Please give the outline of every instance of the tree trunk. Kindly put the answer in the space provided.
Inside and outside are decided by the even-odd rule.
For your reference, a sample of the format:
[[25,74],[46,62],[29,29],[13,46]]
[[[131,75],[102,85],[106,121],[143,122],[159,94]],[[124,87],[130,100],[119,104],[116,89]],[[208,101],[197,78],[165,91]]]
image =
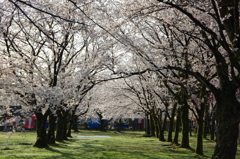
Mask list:
[[187,105],[183,105],[181,108],[181,112],[182,126],[182,138],[181,147],[184,148],[190,148],[189,143],[189,118],[188,107]]
[[198,120],[197,127],[197,146],[195,152],[200,155],[203,155],[203,120],[201,118]]
[[65,120],[63,121],[64,125],[63,130],[63,140],[68,140],[67,133],[67,126],[68,124],[67,115],[65,116],[64,117]]
[[221,92],[220,96],[216,98],[217,100],[216,114],[215,115],[217,121],[216,134],[216,139],[217,143],[215,147],[214,155],[211,157],[214,159],[235,159],[237,148],[238,129],[240,105],[236,98],[235,93],[228,87],[230,89],[224,88],[228,90],[222,91]]
[[67,137],[72,137],[71,134],[71,132],[73,125],[75,113],[76,112],[72,112],[70,116],[70,117],[67,129]]
[[78,122],[78,116],[74,115],[73,122],[73,128],[74,132],[79,132],[78,129],[78,125],[77,120]]
[[160,126],[162,125],[156,124],[155,123],[155,128],[156,132],[155,130],[156,134],[156,137],[159,138],[160,141],[159,135],[160,137]]
[[149,114],[146,113],[146,128],[145,133],[146,131],[146,136],[150,136],[150,123]]
[[189,134],[192,138],[192,122],[193,121],[189,120]]
[[48,144],[55,144],[55,136],[56,122],[57,117],[53,114],[52,113],[49,117],[49,125],[48,129],[47,140]]
[[204,130],[203,137],[206,138],[207,138],[207,134],[209,133],[210,127],[210,121],[211,123],[210,118],[209,109],[209,105],[210,104],[206,103],[205,108],[205,115],[204,119],[205,117],[204,122]]
[[106,131],[105,124],[104,122],[106,121],[102,119],[100,121],[100,131]]
[[[68,137],[72,137],[71,134],[72,129],[75,131],[73,132],[78,132],[77,123],[77,119],[79,118],[75,115],[75,111],[77,110],[72,110],[72,111],[69,115],[69,119],[68,124],[66,136]],[[69,114],[69,111],[68,112]]]
[[62,116],[58,115],[57,125],[56,134],[56,141],[58,141],[62,142],[63,140],[63,131],[64,127],[63,129],[64,125],[64,121],[63,123],[64,118]]
[[169,126],[168,133],[168,137],[167,141],[170,142],[172,142],[172,135],[174,123],[174,119],[176,111],[177,105],[178,104],[174,104],[172,111],[171,117],[169,117]]
[[215,114],[212,115],[211,123],[211,127],[210,132],[211,140],[215,140]]
[[[217,104],[215,117],[217,122],[216,131],[216,138],[217,144],[216,144],[214,153],[212,157],[214,159],[235,159],[236,154],[237,150],[238,122],[240,121],[240,104],[236,98],[236,91],[239,86],[239,70],[239,50],[237,51],[229,51],[228,54],[230,57],[230,64],[227,64],[225,60],[217,61],[218,65],[216,66],[219,80],[220,80],[220,85],[219,92],[215,93]],[[240,39],[237,35],[239,34],[239,1],[233,0],[217,0],[219,8],[220,16],[224,19],[221,24],[226,32],[227,37],[229,40],[229,45],[231,45],[230,49],[239,48],[240,46],[240,42],[239,44]],[[236,74],[234,70],[236,67],[238,70]],[[228,15],[232,15],[227,18],[224,18]],[[231,72],[227,69],[232,68]],[[234,9],[228,9],[232,7]],[[219,60],[218,55],[217,60]]]
[[104,124],[105,126],[104,122],[103,117],[101,112],[96,112],[99,118],[100,122],[99,126],[98,124],[99,127],[98,127],[100,131],[106,131],[105,127]]
[[[161,121],[159,126],[161,127],[160,128],[159,133],[160,131],[159,136],[159,140],[162,141],[166,141],[164,135],[165,128],[166,126],[166,122],[167,116],[166,113],[164,119],[163,123]],[[160,124],[162,123],[162,125]]]
[[117,130],[117,132],[121,132],[122,128],[124,125],[124,124],[120,118],[118,122],[116,122]]
[[174,145],[178,145],[176,146],[180,145],[178,142],[179,135],[179,131],[181,122],[181,115],[180,108],[178,108],[177,113],[177,117],[175,127],[175,132],[174,139],[172,143]]
[[172,138],[173,129],[174,123],[174,116],[170,118],[169,123],[168,136],[167,140],[168,142],[172,142],[173,141]]
[[62,142],[64,140],[68,140],[66,133],[67,129],[67,117],[66,119],[67,115],[65,114],[68,114],[68,111],[64,112],[66,111],[60,111],[60,109],[57,113],[58,115],[57,128],[56,137],[56,141],[58,141]]
[[47,110],[44,115],[41,113],[35,112],[36,118],[36,123],[37,121],[36,125],[37,137],[36,141],[34,145],[34,147],[43,148],[48,147],[47,141],[46,128],[46,123],[47,117],[50,112],[51,111]]
[[152,114],[150,116],[150,136],[155,136],[155,125],[154,120]]
[[[200,96],[202,100],[203,98],[204,100],[204,102],[201,102],[199,110],[197,107],[196,110],[198,115],[197,122],[197,146],[195,152],[200,155],[203,155],[203,132],[205,126],[205,130],[206,131],[206,126],[208,122],[208,110],[206,94],[206,87],[203,86],[201,90]],[[205,115],[205,125],[204,127],[204,122],[203,117],[204,119],[204,113]],[[205,134],[206,132],[204,132]]]
[[210,122],[205,119],[204,123],[203,124],[203,129],[204,127],[203,132],[203,138],[207,138],[207,136],[209,128],[209,124],[207,123]]
[[210,126],[211,125],[210,122],[211,122],[210,118],[209,107],[209,103],[206,102],[205,109],[204,124],[203,138],[207,138],[207,134],[209,134],[211,129]]
[[161,128],[162,120],[161,122],[162,116],[162,112],[160,112],[160,115],[156,115],[155,113],[152,115],[154,120],[156,133],[156,137],[159,138],[160,141],[160,135],[161,131],[160,133]]

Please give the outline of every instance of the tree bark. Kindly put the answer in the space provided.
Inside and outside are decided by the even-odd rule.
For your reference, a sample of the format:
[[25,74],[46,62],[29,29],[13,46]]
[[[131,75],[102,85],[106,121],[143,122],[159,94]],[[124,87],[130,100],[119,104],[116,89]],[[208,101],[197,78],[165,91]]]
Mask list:
[[106,131],[105,124],[104,122],[106,121],[102,119],[100,119],[100,123],[99,127],[100,131]]
[[58,115],[57,128],[56,137],[56,141],[62,142],[64,140],[68,140],[67,135],[67,117],[68,111],[62,111],[64,110],[60,111],[60,109],[57,113]]
[[216,144],[214,154],[211,159],[235,159],[237,148],[238,129],[239,117],[240,105],[236,98],[234,90],[233,92],[229,86],[228,87],[225,91],[221,91],[221,94],[216,98],[217,100],[216,114],[215,115],[217,123],[216,129]]
[[55,136],[56,122],[57,117],[53,114],[52,113],[49,117],[49,125],[48,129],[47,140],[48,144],[55,144]]
[[215,140],[215,113],[214,114],[213,112],[211,121],[210,132],[211,140]]
[[146,129],[145,130],[146,136],[151,136],[150,133],[150,123],[149,114],[146,113]]
[[197,146],[195,152],[200,155],[203,155],[203,120],[201,119],[199,119],[197,125]]
[[179,135],[179,131],[181,122],[181,110],[182,109],[178,108],[177,113],[177,117],[175,127],[175,132],[174,139],[172,143],[174,145],[178,145],[176,146],[180,145],[178,142]]
[[201,103],[201,109],[199,109],[197,110],[198,114],[197,123],[197,146],[195,152],[200,155],[203,155],[203,125],[204,121],[203,120],[204,114],[205,108],[204,110],[205,106],[204,107],[205,103]]
[[74,122],[75,116],[75,111],[71,111],[73,112],[70,114],[70,117],[67,129],[67,137],[73,137],[71,135],[71,131],[73,127],[75,120]]
[[177,104],[174,104],[172,111],[171,118],[169,115],[169,126],[168,133],[168,137],[167,141],[170,142],[174,141],[172,139],[172,135],[174,123],[174,119],[177,108]]
[[99,130],[102,131],[106,131],[104,122],[103,117],[101,112],[96,112],[99,118],[100,122],[100,124],[98,126]]
[[154,121],[153,116],[154,115],[150,114],[150,136],[155,136],[155,125]]
[[152,115],[154,122],[156,134],[156,136],[161,142],[160,137],[160,135],[161,131],[160,133],[162,121],[162,113],[161,111],[159,115],[155,114],[157,113],[152,112]]
[[160,131],[161,127],[160,129],[161,125],[160,124],[162,123],[157,123],[159,124],[155,124],[156,135],[157,139],[158,137],[160,141],[159,135],[160,137]]
[[36,118],[36,123],[37,121],[36,125],[37,137],[36,141],[34,145],[34,147],[43,148],[49,147],[48,146],[47,142],[46,127],[46,123],[47,117],[50,113],[50,112],[49,108],[45,113],[44,115],[40,112],[35,112]]
[[190,118],[189,120],[189,134],[192,138],[193,134],[192,136],[193,126],[193,122]]
[[184,148],[190,148],[189,141],[189,118],[188,107],[187,105],[183,105],[181,108],[181,112],[182,128],[182,136],[181,147]]
[[75,115],[73,121],[73,128],[74,132],[79,132],[78,127],[78,122],[77,124],[78,118],[79,117]]
[[[208,122],[208,108],[207,103],[206,88],[204,85],[201,89],[200,98],[204,100],[202,103],[201,101],[200,108],[196,108],[197,114],[198,114],[197,121],[197,146],[195,152],[200,155],[203,155],[203,135],[205,134],[202,134],[207,132],[204,132],[208,130],[206,130],[206,126]],[[205,130],[203,133],[204,127],[204,113],[205,115]]]
[[212,121],[210,121],[209,106],[210,105],[206,104],[205,112],[204,123],[204,130],[203,137],[206,138],[207,138],[207,135],[210,131],[209,132],[210,128],[210,122]]
[[69,140],[67,136],[67,127],[68,123],[67,116],[63,117],[66,119],[63,121],[64,125],[63,130],[63,140]]
[[56,136],[56,141],[62,142],[63,140],[63,135],[64,131],[63,133],[64,125],[64,117],[60,115],[58,115],[57,125]]
[[[235,159],[237,148],[238,125],[240,113],[240,104],[236,98],[236,91],[239,86],[239,75],[235,75],[235,74],[232,70],[231,74],[230,71],[228,73],[229,66],[237,68],[239,73],[239,49],[236,51],[228,51],[228,56],[229,54],[231,60],[229,65],[222,62],[217,66],[217,70],[218,76],[220,80],[220,89],[219,94],[215,95],[217,102],[216,113],[215,115],[217,123],[216,130],[217,128],[216,135],[216,139],[217,143],[215,148],[214,155],[211,157],[214,159],[218,158],[219,159]],[[226,32],[230,41],[229,45],[231,45],[231,49],[240,48],[240,40],[239,36],[240,31],[239,22],[239,0],[217,0],[219,8],[221,19],[224,18],[223,25]],[[227,19],[223,17],[230,15]],[[231,75],[229,78],[230,73]]]
[[[166,141],[164,135],[165,128],[166,126],[166,122],[167,116],[165,113],[164,120],[165,121],[161,122],[160,123],[159,127],[160,125],[159,136],[159,140],[162,141]],[[162,116],[162,115],[161,114],[161,116]],[[161,123],[162,123],[163,124],[161,124]]]
[[164,136],[162,139],[162,133],[161,135],[162,131],[161,128],[162,130],[162,112],[161,110],[159,115],[156,115],[155,112],[153,116],[152,114],[154,120],[156,133],[157,137],[159,140],[159,141],[163,141]]

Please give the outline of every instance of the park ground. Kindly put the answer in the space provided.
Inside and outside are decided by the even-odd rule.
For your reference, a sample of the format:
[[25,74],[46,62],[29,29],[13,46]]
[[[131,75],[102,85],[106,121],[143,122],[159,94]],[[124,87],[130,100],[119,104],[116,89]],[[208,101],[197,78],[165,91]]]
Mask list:
[[[11,159],[13,158],[22,159],[76,159],[80,158],[87,159],[93,159],[97,158],[102,159],[201,159],[210,158],[213,153],[215,144],[212,140],[204,139],[204,156],[195,155],[194,150],[196,146],[196,137],[190,137],[190,149],[181,148],[174,146],[167,142],[161,142],[155,137],[143,137],[144,132],[138,131],[124,131],[120,132],[112,131],[102,132],[96,131],[82,130],[78,133],[72,133],[73,137],[67,141],[63,142],[59,142],[46,148],[39,148],[33,147],[34,142],[36,139],[36,132],[32,131],[27,132],[24,134],[19,132],[15,132],[10,137],[7,132],[0,132],[0,159]],[[240,159],[240,147],[239,145],[237,154],[236,159]],[[80,136],[86,136],[84,137],[78,137]],[[85,137],[87,136],[93,136],[91,137]]]

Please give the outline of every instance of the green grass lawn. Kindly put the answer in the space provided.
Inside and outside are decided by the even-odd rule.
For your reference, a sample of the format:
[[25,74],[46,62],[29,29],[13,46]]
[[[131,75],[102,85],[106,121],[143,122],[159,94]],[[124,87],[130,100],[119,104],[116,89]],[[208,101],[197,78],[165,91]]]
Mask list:
[[[13,133],[13,134],[8,141],[6,140],[7,134],[6,132],[0,132],[0,159],[22,158],[37,159],[78,159],[76,158],[91,159],[95,158],[104,159],[182,159],[198,159],[211,158],[211,154],[213,153],[215,143],[209,140],[204,140],[204,156],[199,156],[194,153],[196,137],[190,137],[191,145],[192,149],[185,149],[172,146],[167,142],[160,142],[157,138],[153,137],[143,137],[144,132],[134,131],[124,131],[120,133],[117,133],[114,131],[103,132],[82,130],[78,133],[73,133],[73,136],[83,136],[88,135],[95,136],[110,136],[110,138],[101,138],[73,137],[68,141],[54,145],[49,146],[49,148],[43,148],[41,149],[33,147],[36,137],[36,132],[27,132],[24,136],[18,132]],[[240,154],[238,149],[238,155]]]

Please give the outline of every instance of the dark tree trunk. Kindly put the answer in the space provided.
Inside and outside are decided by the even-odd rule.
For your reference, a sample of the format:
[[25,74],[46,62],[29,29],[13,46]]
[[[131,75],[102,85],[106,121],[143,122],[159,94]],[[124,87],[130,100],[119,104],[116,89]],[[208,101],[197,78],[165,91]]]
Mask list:
[[162,112],[160,112],[160,115],[156,115],[153,111],[152,114],[152,115],[154,122],[155,127],[156,137],[159,138],[160,141],[160,133],[162,121],[161,122],[162,116]]
[[67,116],[65,116],[65,120],[63,121],[64,125],[63,130],[63,140],[69,140],[67,136],[67,127],[68,123]]
[[189,118],[188,107],[187,105],[183,105],[181,108],[181,113],[182,129],[182,136],[181,147],[184,148],[190,148],[189,141]]
[[172,142],[173,141],[172,138],[173,129],[174,123],[174,116],[170,118],[169,123],[168,136],[167,140],[168,142]]
[[192,122],[193,121],[189,120],[189,135],[192,136]]
[[56,122],[57,117],[53,114],[52,113],[49,117],[49,125],[48,129],[47,140],[48,144],[55,144],[55,136]]
[[73,125],[73,118],[71,113],[71,117],[68,124],[67,131],[67,137],[72,137],[71,132]]
[[97,126],[99,126],[99,130],[102,131],[106,131],[104,122],[103,117],[101,113],[102,112],[96,112],[99,118],[100,122],[101,123]]
[[155,136],[155,125],[152,113],[150,116],[150,136]]
[[179,135],[179,131],[181,123],[181,110],[179,107],[177,111],[177,116],[176,120],[175,129],[174,139],[172,143],[174,145],[178,145],[176,146],[180,145],[178,141]]
[[200,155],[203,155],[203,120],[201,119],[199,119],[197,125],[197,146],[195,152]]
[[37,121],[36,125],[37,137],[36,141],[34,145],[34,147],[43,148],[48,147],[47,140],[46,128],[46,124],[47,116],[49,115],[50,111],[51,110],[47,110],[44,115],[41,113],[35,112],[36,118],[36,123]]
[[206,121],[205,119],[204,123],[203,128],[204,126],[203,133],[203,138],[207,138],[207,137],[209,133],[209,121]]
[[210,132],[211,140],[215,140],[215,113],[214,114],[213,112],[211,121]]
[[115,124],[117,125],[117,132],[121,132],[121,126],[123,126],[119,123]]
[[[164,135],[165,128],[166,126],[166,122],[167,116],[165,113],[163,124],[162,122],[161,122],[159,126],[160,128],[159,133],[160,131],[159,136],[159,140],[162,141],[166,141]],[[162,119],[162,114],[161,117]],[[162,126],[161,124],[162,123]]]
[[235,93],[235,92],[231,90],[228,85],[228,89],[224,88],[227,90],[221,92],[220,96],[216,97],[217,101],[216,113],[215,116],[217,121],[216,134],[216,141],[217,141],[214,153],[215,154],[211,157],[214,159],[235,159],[237,148],[238,129],[240,105],[236,98]]
[[[214,155],[211,157],[214,159],[235,159],[236,154],[237,150],[238,122],[240,121],[240,104],[236,98],[236,91],[239,86],[239,80],[240,82],[239,73],[239,50],[237,51],[228,51],[227,53],[230,58],[230,64],[226,64],[226,59],[222,60],[220,56],[216,56],[217,68],[218,77],[220,81],[220,87],[219,92],[215,92],[215,96],[217,101],[216,113],[215,116],[217,121],[216,132],[216,139],[217,143],[215,148]],[[225,28],[223,28],[226,32],[227,37],[229,41],[228,46],[232,45],[230,49],[240,48],[240,39],[237,35],[240,33],[239,26],[239,1],[233,0],[217,0],[219,12],[222,19],[228,15],[232,15],[229,18],[225,18],[220,25],[221,25]],[[231,67],[231,71],[227,70]],[[237,71],[233,70],[237,67]],[[232,8],[234,9],[227,9]]]
[[79,132],[78,127],[78,122],[77,124],[78,118],[78,116],[74,115],[73,122],[73,128],[74,132]]
[[176,111],[177,105],[178,104],[174,104],[172,111],[171,117],[169,117],[169,126],[168,133],[168,137],[167,141],[170,142],[172,142],[172,135],[174,123],[174,119]]
[[106,121],[102,119],[100,119],[100,126],[99,124],[100,131],[106,131],[105,124],[104,122]]
[[155,124],[156,136],[158,139],[160,135],[160,131],[161,127],[160,129],[161,125],[160,124],[162,123],[158,124]]
[[146,136],[150,136],[150,123],[149,114],[146,113],[146,128],[145,133],[146,131]]
[[56,141],[58,141],[62,142],[63,140],[63,136],[64,130],[63,132],[64,128],[64,117],[60,115],[58,115],[57,125],[56,132]]
[[60,111],[60,109],[57,113],[58,115],[57,128],[56,137],[56,141],[62,142],[64,140],[68,140],[67,136],[66,132],[67,134],[67,117],[68,111]]
[[203,137],[206,138],[207,138],[207,134],[209,133],[210,127],[210,118],[209,109],[209,105],[206,103],[205,115],[204,120],[204,130]]
[[72,129],[73,127],[74,129],[74,123],[76,126],[75,122],[76,118],[75,120],[75,111],[72,111],[72,113],[70,115],[69,121],[67,129],[67,137],[72,137],[71,133]]
[[121,120],[120,118],[118,122],[116,122],[117,127],[117,131],[120,132],[121,132],[122,129],[124,125],[124,122],[122,122],[122,118]]
[[200,105],[200,106],[199,110],[197,107],[196,110],[198,115],[197,122],[197,146],[195,152],[200,155],[203,155],[203,134],[204,126],[204,122],[203,117],[204,119],[204,113],[205,115],[205,128],[208,121],[208,110],[206,94],[206,88],[204,85],[201,90],[200,97],[200,99],[204,99],[204,103],[203,101]]

